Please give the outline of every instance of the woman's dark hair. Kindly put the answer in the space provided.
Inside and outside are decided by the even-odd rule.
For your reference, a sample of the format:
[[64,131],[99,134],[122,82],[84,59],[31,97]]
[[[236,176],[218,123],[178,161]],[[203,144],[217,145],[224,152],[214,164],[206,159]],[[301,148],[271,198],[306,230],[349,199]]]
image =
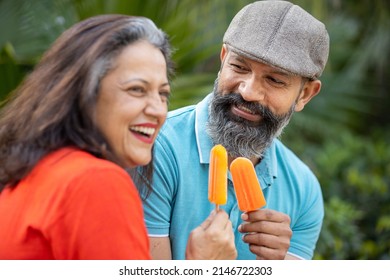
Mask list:
[[[65,146],[75,146],[96,156],[119,164],[118,160],[102,134],[97,129],[94,118],[97,98],[101,79],[114,67],[113,62],[123,48],[137,41],[144,40],[161,50],[166,60],[168,77],[173,76],[173,65],[171,59],[171,48],[167,35],[162,31],[148,18],[122,15],[103,15],[90,18],[76,24],[61,35],[44,55],[33,71],[13,93],[0,112],[0,192],[7,186],[14,187],[21,179],[27,175],[42,157],[51,152]],[[135,181],[142,180],[151,183],[153,168],[152,162],[142,168],[143,172]]]

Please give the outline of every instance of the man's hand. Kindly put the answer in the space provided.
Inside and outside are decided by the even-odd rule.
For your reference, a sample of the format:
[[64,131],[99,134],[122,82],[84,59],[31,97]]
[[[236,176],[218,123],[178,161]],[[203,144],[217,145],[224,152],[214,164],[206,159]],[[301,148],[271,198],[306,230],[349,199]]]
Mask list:
[[216,211],[214,210],[206,220],[198,227],[192,231],[189,237],[186,250],[186,259],[236,259],[237,255],[234,240],[234,234],[232,228],[232,224],[226,212],[222,210]]
[[245,222],[239,226],[239,231],[242,233],[246,233],[243,238],[244,242],[249,244],[251,252],[257,255],[257,259],[273,260],[278,259],[285,259],[287,252],[289,248],[292,235],[292,231],[290,227],[290,217],[283,213],[268,209],[261,209],[259,210],[243,213],[241,217]]

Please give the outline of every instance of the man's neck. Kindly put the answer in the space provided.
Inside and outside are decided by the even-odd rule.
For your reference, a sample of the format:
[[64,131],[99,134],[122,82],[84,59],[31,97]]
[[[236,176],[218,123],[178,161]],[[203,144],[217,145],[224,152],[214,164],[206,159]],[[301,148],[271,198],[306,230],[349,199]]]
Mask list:
[[[255,167],[258,163],[260,163],[260,162],[262,158],[249,158],[252,162]],[[228,166],[230,167],[231,162],[236,158],[234,157],[228,156]]]

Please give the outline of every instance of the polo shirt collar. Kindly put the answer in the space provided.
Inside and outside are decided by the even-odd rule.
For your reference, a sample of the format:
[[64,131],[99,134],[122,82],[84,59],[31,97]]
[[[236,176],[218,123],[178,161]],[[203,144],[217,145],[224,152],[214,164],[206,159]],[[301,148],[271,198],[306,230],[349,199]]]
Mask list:
[[[214,145],[212,141],[208,135],[206,131],[206,124],[208,120],[209,112],[208,106],[213,93],[210,93],[201,101],[196,105],[195,126],[195,134],[197,146],[200,162],[202,164],[209,164],[210,160],[210,151]],[[264,183],[269,187],[273,182],[273,181],[277,176],[277,167],[276,146],[275,139],[269,148],[265,151],[264,156],[261,162],[255,166],[256,174],[261,177],[263,181],[262,185],[264,189]]]
[[196,105],[195,128],[195,134],[197,146],[201,164],[208,164],[210,161],[210,151],[214,145],[211,139],[208,135],[206,131],[206,124],[208,120],[209,112],[208,108],[209,104],[209,100],[211,99],[213,93],[210,93],[200,102]]

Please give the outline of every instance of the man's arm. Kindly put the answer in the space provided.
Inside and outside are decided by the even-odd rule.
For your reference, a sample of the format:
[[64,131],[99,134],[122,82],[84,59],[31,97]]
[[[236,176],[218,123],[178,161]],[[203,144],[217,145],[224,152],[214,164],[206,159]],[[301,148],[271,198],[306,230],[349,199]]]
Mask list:
[[288,253],[287,253],[284,259],[287,260],[302,260],[302,258],[299,258],[295,256],[291,255]]
[[171,248],[170,240],[168,236],[166,237],[151,237],[149,238],[150,244],[150,252],[153,260],[170,260],[172,259]]

